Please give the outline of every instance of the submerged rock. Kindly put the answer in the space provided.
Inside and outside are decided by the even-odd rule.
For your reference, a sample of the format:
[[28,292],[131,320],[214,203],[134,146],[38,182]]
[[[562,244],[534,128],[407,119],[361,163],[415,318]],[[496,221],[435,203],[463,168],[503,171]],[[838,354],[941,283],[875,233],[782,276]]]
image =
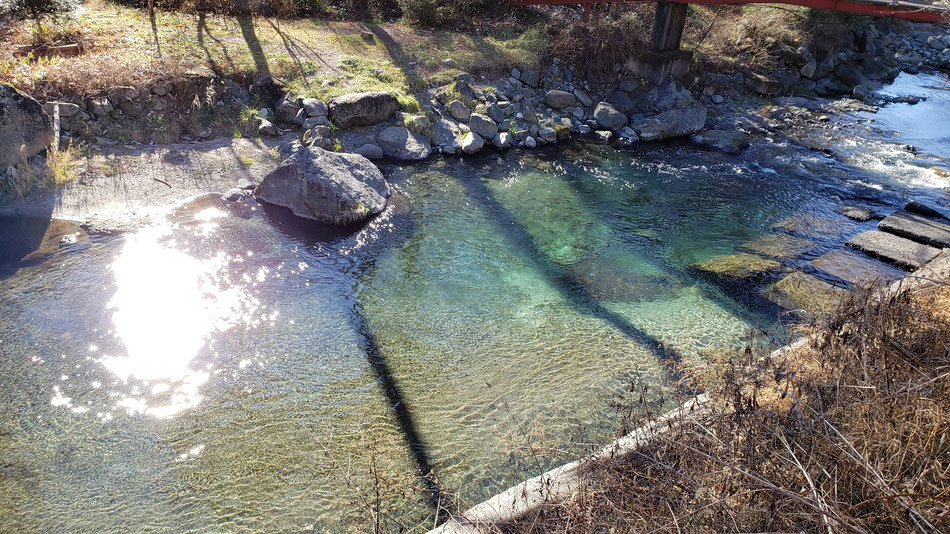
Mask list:
[[53,140],[54,135],[52,120],[43,110],[42,106],[34,99],[9,85],[0,83],[0,165],[14,165],[44,150]]
[[764,296],[773,302],[786,309],[796,311],[805,316],[816,316],[834,311],[844,294],[844,291],[813,276],[800,272],[793,272],[764,291]]
[[749,147],[749,142],[745,135],[737,131],[721,130],[710,130],[696,133],[690,136],[690,141],[699,146],[732,155],[739,155],[744,150]]
[[344,225],[363,221],[384,210],[391,191],[381,172],[368,160],[361,155],[330,152],[317,147],[305,147],[295,143],[290,154],[277,169],[265,176],[254,194],[263,202],[289,208],[297,216],[335,225]]
[[865,222],[875,218],[875,213],[869,209],[855,206],[840,206],[835,209],[839,213],[850,219],[861,222]]
[[765,257],[776,258],[796,258],[805,254],[815,249],[817,245],[811,240],[787,234],[766,234],[754,240],[741,244],[739,248]]
[[764,258],[754,254],[744,253],[718,256],[692,266],[693,268],[719,278],[742,280],[750,280],[759,279],[782,269],[781,264],[774,260]]

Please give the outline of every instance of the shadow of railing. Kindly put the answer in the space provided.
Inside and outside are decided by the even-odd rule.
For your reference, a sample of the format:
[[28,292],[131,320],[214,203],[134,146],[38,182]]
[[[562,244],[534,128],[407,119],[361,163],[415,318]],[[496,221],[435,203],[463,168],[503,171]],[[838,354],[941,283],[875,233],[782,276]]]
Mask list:
[[422,479],[425,499],[435,512],[437,522],[441,522],[449,513],[452,501],[445,491],[435,472],[428,447],[421,435],[408,403],[388,364],[386,356],[381,349],[375,336],[365,319],[361,310],[357,309],[354,313],[354,318],[367,359],[388,402],[408,446],[410,454]]

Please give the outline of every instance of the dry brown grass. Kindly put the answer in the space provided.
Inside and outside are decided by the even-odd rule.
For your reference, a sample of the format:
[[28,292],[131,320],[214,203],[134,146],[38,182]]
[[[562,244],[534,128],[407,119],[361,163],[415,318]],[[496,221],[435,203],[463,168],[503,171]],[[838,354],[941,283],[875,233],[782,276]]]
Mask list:
[[737,72],[744,67],[767,70],[777,66],[785,51],[805,47],[822,55],[838,50],[856,18],[847,14],[814,10],[802,7],[773,5],[746,5],[709,7],[691,6],[687,28],[684,34],[684,48],[695,51],[695,65],[702,70],[712,72]]
[[[694,70],[731,73],[746,67],[757,69],[769,69],[777,66],[785,51],[805,46],[825,53],[837,49],[855,19],[845,14],[828,13],[792,6],[756,5],[711,7],[691,5],[681,48],[695,52]],[[614,64],[623,62],[649,45],[655,6],[651,4],[611,5],[609,13],[590,23],[579,22],[576,11],[563,10],[549,23],[550,53],[581,69],[588,75],[610,78]]]
[[0,176],[0,196],[9,195],[15,198],[20,198],[34,191],[63,186],[75,180],[77,173],[79,150],[71,143],[60,147],[59,151],[48,150],[45,165],[32,165],[24,158],[16,165],[14,175]]
[[[62,99],[76,101],[92,96],[98,96],[117,86],[146,87],[158,81],[174,84],[190,71],[234,79],[246,84],[265,73],[285,83],[298,95],[327,98],[348,92],[375,90],[393,91],[406,95],[419,91],[428,83],[442,83],[461,71],[499,74],[513,67],[537,66],[546,44],[543,32],[503,21],[469,32],[419,30],[397,23],[374,24],[313,19],[283,19],[266,16],[244,17],[157,10],[154,27],[146,10],[110,4],[103,0],[88,0],[69,20],[48,28],[50,35],[71,36],[82,41],[85,52],[77,57],[25,58],[13,56],[15,48],[37,40],[35,28],[28,22],[0,24],[0,81],[10,83],[39,99]],[[454,68],[442,62],[450,58],[456,62]]]
[[807,329],[815,337],[801,349],[776,358],[754,349],[725,354],[714,362],[712,377],[699,381],[711,394],[713,415],[698,422],[689,422],[632,457],[593,465],[594,481],[566,503],[546,507],[540,513],[508,526],[506,532],[938,532],[950,526],[950,286],[941,284],[910,294],[881,300],[872,289],[855,292],[827,322]]

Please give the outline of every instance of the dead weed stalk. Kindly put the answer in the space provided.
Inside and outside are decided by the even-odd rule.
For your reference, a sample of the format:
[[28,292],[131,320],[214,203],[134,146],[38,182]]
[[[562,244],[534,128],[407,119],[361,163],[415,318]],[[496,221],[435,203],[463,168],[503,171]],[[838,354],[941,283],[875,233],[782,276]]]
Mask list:
[[634,455],[591,464],[592,482],[566,502],[545,507],[540,513],[503,527],[502,532],[857,532],[945,532],[950,524],[950,297],[950,286],[939,284],[911,293],[881,297],[880,287],[856,290],[826,322],[801,328],[811,340],[794,350],[770,354],[761,343],[739,351],[722,352],[707,367],[686,372],[711,395],[712,415],[698,420],[684,420],[682,425]]

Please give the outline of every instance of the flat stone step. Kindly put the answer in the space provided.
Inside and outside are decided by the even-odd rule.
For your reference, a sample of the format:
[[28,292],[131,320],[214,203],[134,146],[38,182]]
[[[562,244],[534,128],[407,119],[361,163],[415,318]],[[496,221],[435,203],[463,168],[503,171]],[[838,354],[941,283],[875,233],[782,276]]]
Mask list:
[[860,233],[847,242],[848,246],[862,251],[870,255],[909,270],[916,270],[929,261],[937,257],[940,253],[940,249],[918,243],[890,233],[872,230]]
[[916,213],[904,210],[900,210],[883,219],[878,225],[878,229],[905,237],[926,244],[942,248],[950,248],[950,225],[937,219],[929,217]]
[[835,249],[810,262],[811,266],[826,274],[856,285],[864,285],[879,281],[887,282],[901,278],[905,274],[902,270],[862,254],[839,249]]
[[932,206],[915,201],[911,201],[903,209],[929,217],[941,217],[945,219],[950,219],[950,214],[942,210]]
[[801,315],[812,317],[834,311],[838,305],[845,291],[815,277],[796,270],[761,292],[769,300],[788,310],[796,311]]

